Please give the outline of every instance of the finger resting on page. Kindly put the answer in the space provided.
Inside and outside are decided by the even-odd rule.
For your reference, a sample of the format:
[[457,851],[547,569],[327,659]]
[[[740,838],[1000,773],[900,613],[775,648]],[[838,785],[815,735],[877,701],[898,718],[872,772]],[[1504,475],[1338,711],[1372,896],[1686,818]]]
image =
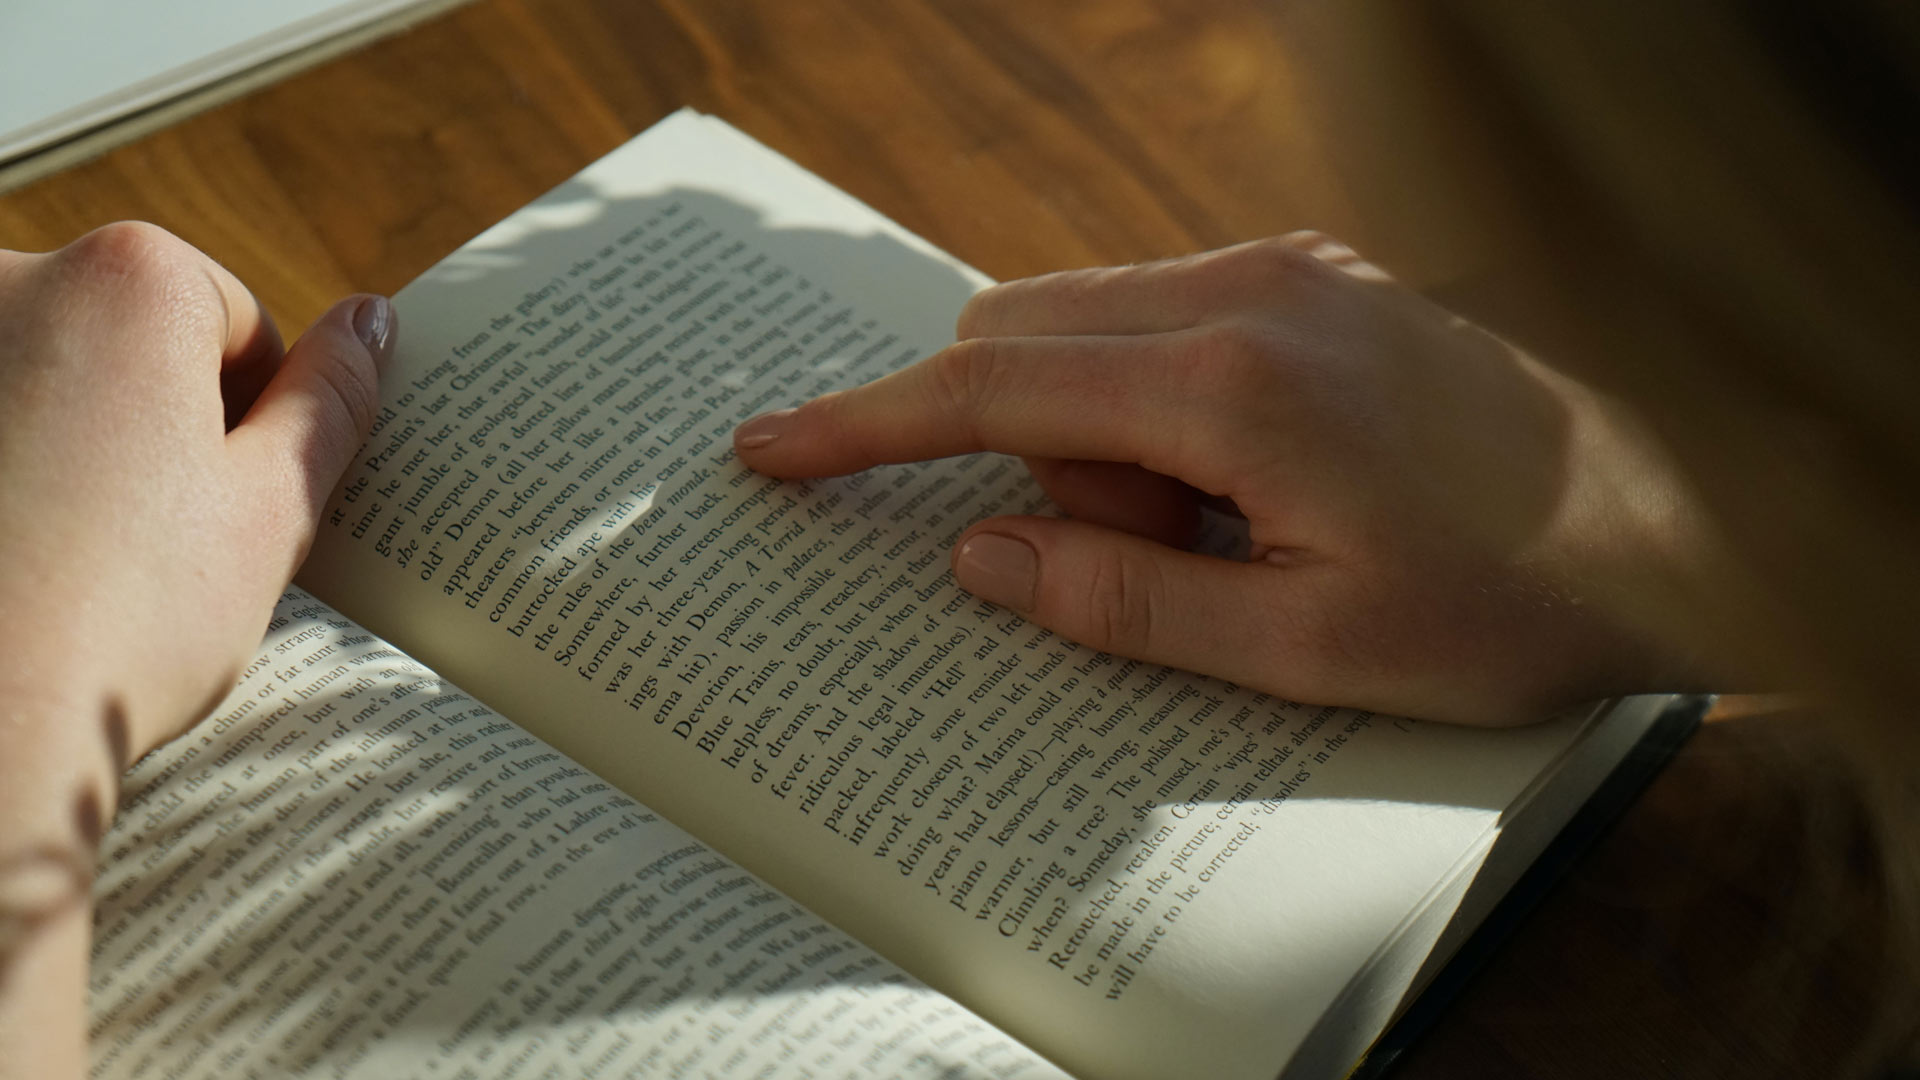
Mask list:
[[1154,541],[1085,522],[1023,516],[993,517],[972,527],[955,546],[952,559],[958,585],[980,598],[1018,612],[1031,622],[1101,651],[1217,677],[1300,700],[1318,700],[1330,690],[1330,668],[1306,632],[1316,621],[1299,607],[1309,596],[1296,589],[1287,570],[1175,550]]
[[793,409],[755,417],[735,431],[735,448],[747,466],[772,475],[792,477],[843,475],[877,465],[909,462],[986,451],[1043,457],[1139,463],[1153,467],[1167,456],[1165,435],[1187,428],[1168,337],[979,338],[956,343],[922,362],[855,389],[822,396]]

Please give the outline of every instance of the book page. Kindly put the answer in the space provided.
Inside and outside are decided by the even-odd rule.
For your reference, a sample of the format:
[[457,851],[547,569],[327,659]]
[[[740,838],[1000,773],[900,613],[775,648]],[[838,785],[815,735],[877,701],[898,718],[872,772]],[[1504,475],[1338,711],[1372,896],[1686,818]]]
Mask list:
[[1044,1061],[309,596],[293,589],[278,606],[268,638],[238,687],[211,719],[141,762],[127,778],[125,806],[104,842],[91,984],[93,1076],[118,1080],[153,1077],[501,1077],[851,1075],[947,1077],[1061,1076]]
[[732,459],[729,431],[743,417],[868,379],[939,349],[979,276],[716,120],[679,114],[477,240],[401,293],[402,346],[379,427],[335,500],[305,577],[312,587],[929,983],[1081,1075],[1272,1077],[1338,1000],[1360,1030],[1384,1020],[1446,920],[1425,909],[1457,901],[1509,820],[1557,775],[1587,716],[1510,732],[1471,732],[1286,701],[1084,649],[959,592],[947,568],[949,546],[972,520],[1046,506],[1016,461],[987,454],[799,485],[752,475]]

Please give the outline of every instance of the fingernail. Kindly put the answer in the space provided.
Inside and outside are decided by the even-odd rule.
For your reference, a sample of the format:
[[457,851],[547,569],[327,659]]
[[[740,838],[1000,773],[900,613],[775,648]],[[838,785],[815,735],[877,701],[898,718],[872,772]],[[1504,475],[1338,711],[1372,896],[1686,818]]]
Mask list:
[[761,448],[773,442],[785,429],[796,410],[789,408],[759,415],[744,422],[735,430],[734,441],[736,448],[749,450]]
[[961,587],[973,594],[992,603],[1023,612],[1031,611],[1034,605],[1037,582],[1038,560],[1036,551],[1026,542],[997,534],[983,533],[972,537],[961,546],[954,563],[956,577]]
[[385,296],[368,296],[354,310],[351,321],[356,335],[373,355],[377,362],[384,362],[391,352],[393,320],[391,303]]

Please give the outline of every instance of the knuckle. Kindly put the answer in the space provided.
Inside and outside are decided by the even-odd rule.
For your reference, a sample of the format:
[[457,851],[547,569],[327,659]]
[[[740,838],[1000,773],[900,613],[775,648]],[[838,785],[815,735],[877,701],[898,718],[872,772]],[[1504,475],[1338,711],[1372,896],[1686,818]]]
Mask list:
[[1389,276],[1378,267],[1370,263],[1348,244],[1325,233],[1313,230],[1306,230],[1287,234],[1277,240],[1293,246],[1313,259],[1323,273],[1333,271],[1370,280],[1389,280]]
[[1329,252],[1350,250],[1344,243],[1324,232],[1314,229],[1303,229],[1289,232],[1273,238],[1274,243],[1324,259]]
[[929,359],[924,386],[928,394],[931,414],[946,421],[971,426],[971,419],[990,403],[998,393],[1004,380],[1000,347],[993,338],[974,338],[957,342]]
[[963,307],[956,324],[956,338],[963,340],[1002,336],[1021,336],[1045,330],[1060,313],[1083,309],[1116,278],[1131,269],[1122,267],[1062,270],[1007,282],[1000,283],[974,294]]
[[1228,404],[1255,401],[1274,391],[1274,375],[1281,346],[1266,329],[1252,321],[1233,319],[1210,324],[1197,334],[1193,347],[1185,351],[1183,376],[1193,385],[1204,388]]
[[857,400],[867,392],[863,387],[829,393],[799,406],[800,428],[819,434],[827,443],[865,463],[882,463],[891,460],[885,448],[875,436],[870,424],[862,422]]
[[1315,251],[1317,234],[1303,233],[1292,233],[1259,242],[1250,251],[1259,266],[1269,277],[1284,283],[1302,279],[1310,279],[1324,272],[1325,264]]
[[70,271],[90,277],[133,280],[164,279],[180,274],[187,263],[183,256],[189,248],[185,243],[166,230],[146,222],[122,221],[100,227],[73,241],[60,251],[60,260]]
[[995,332],[998,311],[1016,291],[1017,283],[1004,283],[994,285],[973,294],[963,306],[956,322],[956,337],[960,340],[974,339],[987,336]]
[[122,221],[99,227],[66,245],[55,256],[61,284],[81,296],[110,298],[121,309],[166,319],[178,327],[221,330],[227,323],[225,300],[206,271],[206,257],[185,241],[157,225],[136,221]]
[[1222,272],[1239,275],[1258,282],[1266,288],[1278,291],[1294,291],[1325,278],[1331,268],[1320,255],[1327,239],[1322,233],[1296,232],[1251,242],[1224,252]]
[[1283,334],[1255,320],[1235,319],[1210,324],[1195,332],[1177,358],[1172,373],[1175,384],[1170,390],[1189,402],[1193,413],[1209,417],[1209,423],[1184,426],[1174,437],[1180,441],[1182,458],[1219,465],[1246,460],[1249,446],[1266,446],[1276,435],[1273,426],[1295,395],[1298,363]]
[[1135,656],[1149,655],[1154,652],[1157,616],[1165,589],[1162,577],[1153,563],[1120,550],[1105,550],[1094,558],[1086,595],[1083,623],[1089,644],[1102,650]]

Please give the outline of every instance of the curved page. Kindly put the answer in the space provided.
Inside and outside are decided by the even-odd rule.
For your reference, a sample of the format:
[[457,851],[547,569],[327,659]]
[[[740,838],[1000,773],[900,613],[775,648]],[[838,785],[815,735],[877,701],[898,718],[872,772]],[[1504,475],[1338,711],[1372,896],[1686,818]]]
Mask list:
[[295,589],[279,604],[269,636],[235,692],[208,721],[140,763],[126,779],[126,805],[104,841],[91,985],[94,1076],[119,1080],[317,1075],[374,1078],[852,1075],[947,1077],[1060,1076],[1053,1067],[398,652]]
[[1383,947],[1421,951],[1433,942],[1399,930],[1485,849],[1504,816],[1577,740],[1578,719],[1500,733],[1451,730],[1289,702],[1087,651],[958,592],[947,569],[948,547],[972,520],[1046,505],[1017,462],[991,455],[877,470],[846,480],[794,485],[749,474],[731,457],[729,430],[743,417],[880,375],[940,348],[980,276],[718,121],[680,113],[468,245],[397,298],[405,329],[380,425],[337,496],[303,581],[918,976],[1082,1075],[1270,1077]]

